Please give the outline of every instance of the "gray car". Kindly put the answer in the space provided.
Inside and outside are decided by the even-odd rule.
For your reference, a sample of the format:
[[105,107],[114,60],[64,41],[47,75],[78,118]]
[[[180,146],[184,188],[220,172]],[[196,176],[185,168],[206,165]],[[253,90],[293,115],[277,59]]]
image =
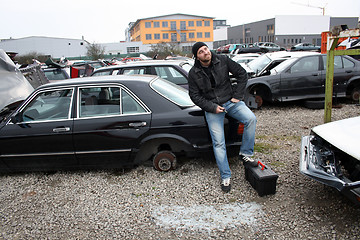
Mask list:
[[[326,54],[319,54],[315,53],[312,55],[294,57],[283,62],[271,70],[271,74],[267,76],[263,76],[249,79],[247,86],[247,92],[248,96],[255,96],[257,107],[261,106],[263,101],[272,102],[281,102],[298,100],[323,99],[325,95],[326,67]],[[360,62],[348,56],[335,56],[334,69],[334,75],[333,94],[337,97],[348,97],[355,101],[359,101],[360,89]]]

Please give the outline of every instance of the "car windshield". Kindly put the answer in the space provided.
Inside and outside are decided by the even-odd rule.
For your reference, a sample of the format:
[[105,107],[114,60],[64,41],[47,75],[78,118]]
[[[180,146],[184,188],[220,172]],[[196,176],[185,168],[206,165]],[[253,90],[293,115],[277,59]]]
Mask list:
[[248,63],[247,62],[248,67],[256,73],[260,72],[263,68],[271,62],[271,60],[266,54],[259,57]]
[[282,62],[278,65],[272,69],[271,70],[271,74],[274,74],[279,73],[287,69],[288,67],[289,66],[293,64],[293,62],[294,62],[299,58],[292,58],[288,59]]
[[157,78],[151,82],[150,85],[157,93],[166,98],[170,101],[182,107],[189,107],[194,106],[194,104],[190,98],[187,90],[166,80],[159,78]]

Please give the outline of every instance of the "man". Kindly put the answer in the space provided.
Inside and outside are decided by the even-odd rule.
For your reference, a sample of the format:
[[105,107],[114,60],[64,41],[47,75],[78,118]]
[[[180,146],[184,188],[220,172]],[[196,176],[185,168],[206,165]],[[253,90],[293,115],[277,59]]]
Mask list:
[[[231,174],[226,152],[225,136],[224,131],[224,118],[226,114],[244,124],[244,131],[239,156],[241,160],[256,167],[257,162],[251,158],[254,153],[256,118],[252,111],[246,106],[243,100],[248,77],[246,72],[241,66],[224,55],[218,55],[211,53],[206,44],[202,42],[198,42],[193,45],[192,49],[195,59],[195,64],[189,72],[189,95],[193,102],[205,111],[205,115],[212,140],[215,158],[220,172],[221,180],[221,189],[225,192],[229,192],[231,188],[230,180]],[[230,80],[229,71],[237,80],[237,84],[233,86]]]

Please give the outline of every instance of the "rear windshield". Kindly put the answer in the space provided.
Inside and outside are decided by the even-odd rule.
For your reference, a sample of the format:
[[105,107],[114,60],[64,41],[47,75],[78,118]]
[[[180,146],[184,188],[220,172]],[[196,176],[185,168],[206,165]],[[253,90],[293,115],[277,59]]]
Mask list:
[[194,106],[194,104],[190,98],[188,94],[188,90],[172,83],[166,80],[159,78],[157,78],[151,82],[150,85],[156,92],[170,101],[182,107],[189,107]]

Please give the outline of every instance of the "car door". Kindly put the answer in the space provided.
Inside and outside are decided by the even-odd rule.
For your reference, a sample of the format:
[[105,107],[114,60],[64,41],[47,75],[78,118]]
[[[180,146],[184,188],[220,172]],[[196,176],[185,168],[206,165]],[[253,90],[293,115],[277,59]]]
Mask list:
[[55,89],[41,90],[34,94],[34,96],[23,105],[12,119],[0,130],[0,138],[1,158],[6,165],[11,169],[18,170],[43,170],[75,167],[77,163],[75,159],[72,139],[73,121],[71,117],[71,108],[73,100],[73,88],[66,88],[64,89]]
[[300,58],[296,61],[285,71],[281,73],[280,88],[281,101],[303,99],[317,97],[324,93],[324,89],[322,85],[322,72],[320,68],[320,60],[319,56],[308,56]]
[[78,104],[77,117],[74,122],[74,143],[76,154],[80,164],[84,167],[118,167],[132,164],[132,150],[138,146],[139,137],[146,133],[150,128],[151,113],[147,107],[133,94],[127,89],[123,87],[115,85],[101,86],[92,85],[78,88]]
[[[335,56],[334,59],[334,69],[333,90],[333,94],[337,96],[345,96],[346,94],[346,88],[348,80],[354,76],[355,74],[355,69],[354,71],[355,64],[353,61],[343,56]],[[324,72],[323,84],[325,87],[326,75],[327,55],[322,55],[323,58]]]

